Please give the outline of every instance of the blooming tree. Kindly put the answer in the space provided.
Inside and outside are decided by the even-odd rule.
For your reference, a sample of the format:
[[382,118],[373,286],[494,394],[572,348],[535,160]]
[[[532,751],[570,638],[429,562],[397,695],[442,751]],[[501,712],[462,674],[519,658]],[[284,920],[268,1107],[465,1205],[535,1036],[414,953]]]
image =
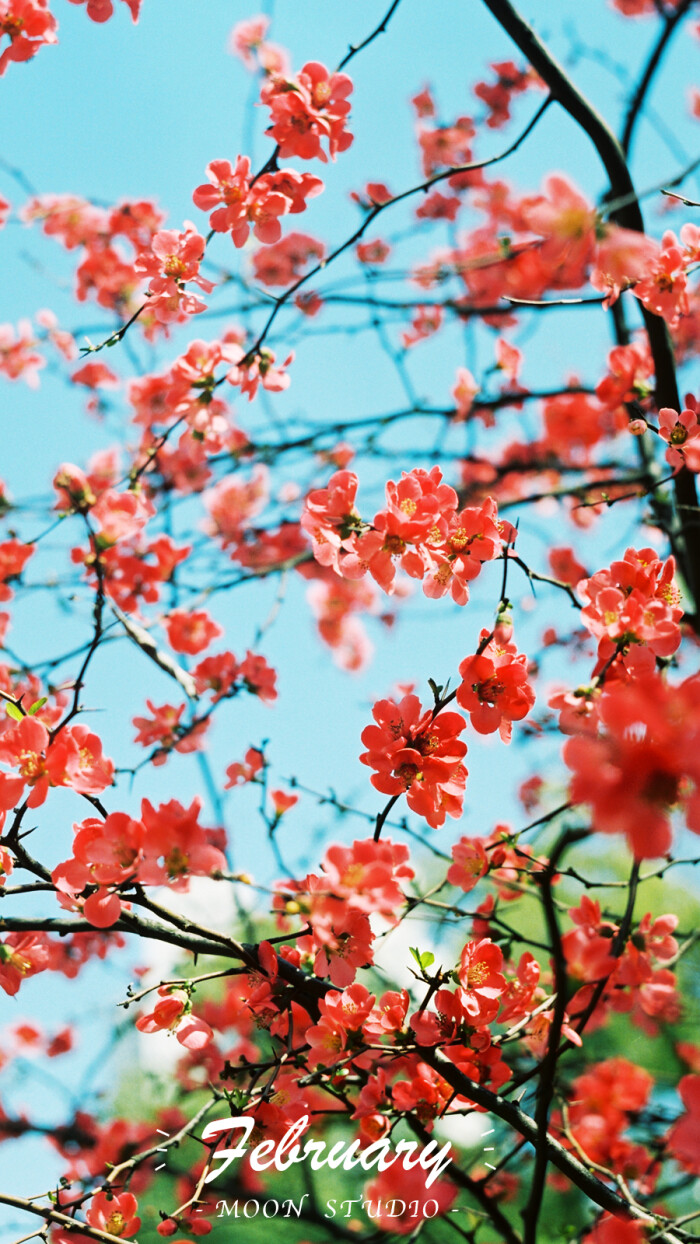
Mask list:
[[[356,136],[351,111],[363,58],[385,56],[414,0],[394,0],[332,67],[272,42],[266,15],[236,23],[228,47],[252,85],[249,127],[263,117],[265,159],[198,137],[202,168],[186,190],[192,219],[174,220],[150,197],[112,201],[28,186],[24,171],[4,164],[0,219],[7,248],[37,237],[98,327],[41,308],[0,328],[0,370],[6,393],[59,381],[103,446],[1,498],[0,612],[0,989],[16,1002],[0,1032],[0,1140],[17,1149],[45,1136],[44,1186],[26,1194],[0,1185],[12,1238],[52,1242],[262,1237],[272,1216],[283,1241],[414,1239],[516,1244],[682,1244],[698,1235],[694,1178],[700,1174],[700,1054],[693,966],[697,912],[689,892],[700,830],[700,506],[700,399],[687,392],[700,329],[698,203],[685,194],[698,162],[678,151],[677,122],[650,104],[675,40],[698,43],[700,18],[695,0],[611,0],[621,39],[644,24],[651,43],[608,121],[576,84],[576,65],[592,53],[588,31],[573,33],[566,69],[509,0],[483,0],[504,58],[486,66],[462,30],[473,86],[458,116],[443,111],[441,82],[423,83],[418,39],[411,105],[416,167],[398,189],[367,179],[352,188],[353,228],[329,238],[316,236],[316,205],[333,199],[329,225],[348,207],[340,170]],[[62,51],[60,0],[0,0],[0,75],[35,74]],[[81,1085],[57,1125],[13,1103],[27,1077],[61,1085],[63,1062],[82,1041]],[[94,1031],[71,1018],[86,986],[111,1008],[109,1048],[125,1051],[107,1092]],[[313,367],[328,368],[333,336],[353,351],[343,399],[313,397]],[[324,724],[303,769],[284,771],[274,725],[303,735],[316,710]],[[677,162],[670,172],[631,163],[637,132],[651,120]],[[363,406],[368,370],[388,368],[402,400],[378,413]],[[507,165],[540,144],[549,165],[541,184],[517,185]],[[588,148],[598,183],[562,170],[573,135]],[[112,0],[86,0],[89,22],[120,21]],[[247,1145],[224,1165],[231,1120],[245,1124]],[[134,23],[147,23],[149,0],[124,0]],[[358,685],[372,690],[354,735]],[[585,375],[565,361],[585,341]],[[372,634],[388,675],[374,674]]]

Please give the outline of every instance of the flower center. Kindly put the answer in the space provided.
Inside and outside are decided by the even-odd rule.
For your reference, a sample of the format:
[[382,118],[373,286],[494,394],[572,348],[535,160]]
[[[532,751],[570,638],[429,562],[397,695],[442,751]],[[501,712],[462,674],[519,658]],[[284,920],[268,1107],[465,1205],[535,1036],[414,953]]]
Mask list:
[[384,550],[388,552],[393,556],[401,554],[405,551],[406,545],[405,541],[399,535],[387,535],[384,544]]
[[183,277],[185,270],[185,265],[182,259],[175,255],[169,255],[164,264],[163,270],[166,276],[177,279]]
[[165,859],[165,865],[169,876],[172,877],[182,875],[188,871],[189,864],[187,855],[182,851],[180,847],[174,847]]
[[110,1216],[105,1225],[105,1231],[109,1234],[117,1236],[121,1236],[126,1226],[126,1222],[123,1215],[120,1210],[115,1210]]
[[469,966],[467,973],[467,988],[477,988],[484,983],[489,974],[489,966],[484,962],[477,962]]
[[398,766],[394,771],[395,776],[399,778],[405,785],[408,790],[414,781],[419,781],[423,780],[423,774],[415,764],[405,763]]
[[14,16],[8,13],[4,18],[0,20],[0,31],[8,35],[11,40],[17,37],[20,33],[24,25],[24,18]]

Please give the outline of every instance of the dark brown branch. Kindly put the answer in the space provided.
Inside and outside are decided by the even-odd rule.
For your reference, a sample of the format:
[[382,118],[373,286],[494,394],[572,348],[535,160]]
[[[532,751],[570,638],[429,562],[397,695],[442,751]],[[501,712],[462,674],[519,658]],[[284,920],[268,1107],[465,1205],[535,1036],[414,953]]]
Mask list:
[[336,72],[341,72],[352,59],[356,55],[374,41],[380,34],[385,32],[388,24],[392,16],[399,6],[401,0],[394,0],[380,23],[362,42],[356,45],[350,45],[346,54],[337,66]]
[[546,1145],[549,1122],[549,1113],[553,1098],[560,1043],[567,1001],[567,969],[558,920],[552,893],[552,883],[557,871],[557,864],[569,846],[589,836],[588,829],[571,830],[566,828],[555,846],[544,870],[532,874],[541,891],[544,911],[552,952],[555,998],[546,1054],[541,1063],[539,1073],[540,1085],[535,1117],[538,1130],[538,1137],[530,1196],[523,1214],[525,1229],[524,1244],[536,1244],[538,1223],[541,1210],[549,1158]]

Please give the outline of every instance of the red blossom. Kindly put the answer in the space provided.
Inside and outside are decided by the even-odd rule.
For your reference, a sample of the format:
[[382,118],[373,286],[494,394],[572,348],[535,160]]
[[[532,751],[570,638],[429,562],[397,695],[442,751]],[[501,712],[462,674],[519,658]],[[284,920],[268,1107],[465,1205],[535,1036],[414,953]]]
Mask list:
[[406,793],[408,805],[434,828],[441,827],[447,814],[454,817],[461,815],[463,794],[468,772],[461,762],[468,746],[457,738],[466,725],[464,719],[459,713],[447,712],[434,713],[423,709],[417,696],[408,694],[398,704],[392,700],[379,701],[372,710],[376,725],[370,725],[362,732],[362,742],[368,749],[359,760],[375,770],[371,779],[373,786],[384,794],[392,796]]

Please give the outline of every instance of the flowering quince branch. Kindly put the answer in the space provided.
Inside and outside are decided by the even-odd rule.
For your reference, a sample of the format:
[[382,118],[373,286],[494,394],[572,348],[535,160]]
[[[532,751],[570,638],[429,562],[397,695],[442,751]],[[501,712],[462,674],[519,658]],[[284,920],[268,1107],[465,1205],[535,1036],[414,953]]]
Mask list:
[[121,327],[100,343],[96,345],[88,342],[88,345],[80,348],[81,355],[89,355],[100,351],[105,348],[110,348],[118,344],[124,337],[129,328],[134,324],[141,314],[146,310],[147,304],[145,303],[138,308]]
[[164,650],[158,647],[149,632],[121,611],[113,601],[109,606],[126,632],[136,645],[156,664],[168,673],[181,685],[189,699],[196,699],[198,694],[194,678],[184,669]]

